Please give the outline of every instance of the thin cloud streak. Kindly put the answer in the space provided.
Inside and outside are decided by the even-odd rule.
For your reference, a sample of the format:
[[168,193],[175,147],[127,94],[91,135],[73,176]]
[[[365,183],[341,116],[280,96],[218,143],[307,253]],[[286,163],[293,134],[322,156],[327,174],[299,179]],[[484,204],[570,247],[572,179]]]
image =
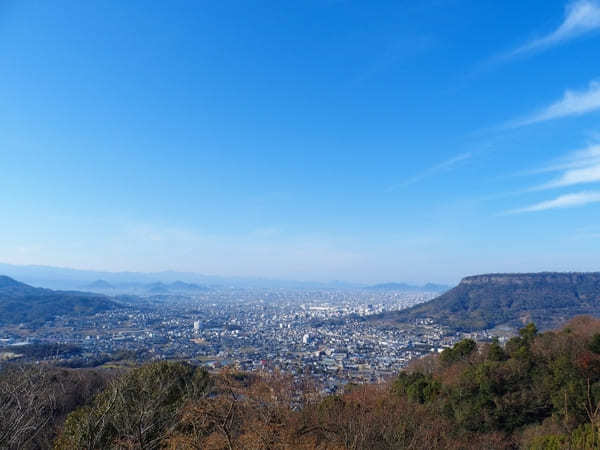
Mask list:
[[593,166],[579,169],[568,170],[558,178],[544,185],[540,186],[540,189],[548,189],[571,186],[580,184],[600,182],[600,165]]
[[581,115],[587,113],[600,109],[600,83],[596,81],[592,81],[589,85],[588,89],[584,91],[575,91],[567,90],[562,98],[543,109],[539,112],[523,119],[512,122],[507,125],[508,128],[515,128],[565,117]]
[[451,170],[459,163],[471,158],[474,155],[470,152],[464,152],[429,168],[411,178],[408,179],[403,182],[391,186],[386,189],[386,192],[391,192],[399,188],[407,186],[418,182],[426,178],[441,172]]
[[593,165],[600,164],[600,144],[594,144],[584,149],[573,152],[566,157],[555,161],[553,164],[523,173],[525,175],[538,174],[542,173],[555,172],[571,169],[576,169]]
[[506,214],[515,214],[531,212],[536,212],[555,209],[570,208],[570,207],[583,206],[588,204],[600,202],[600,191],[586,191],[582,192],[563,195],[551,200],[541,202],[522,208],[512,210],[507,212]]
[[544,184],[534,187],[529,191],[536,191],[555,188],[572,186],[574,185],[600,182],[600,145],[595,144],[583,150],[575,151],[556,164],[542,168],[532,173],[562,172],[558,177]]
[[510,52],[505,58],[508,58],[535,51],[541,50],[562,43],[598,29],[600,29],[600,5],[597,1],[581,0],[567,5],[564,21],[558,28],[549,34],[540,38],[534,40]]

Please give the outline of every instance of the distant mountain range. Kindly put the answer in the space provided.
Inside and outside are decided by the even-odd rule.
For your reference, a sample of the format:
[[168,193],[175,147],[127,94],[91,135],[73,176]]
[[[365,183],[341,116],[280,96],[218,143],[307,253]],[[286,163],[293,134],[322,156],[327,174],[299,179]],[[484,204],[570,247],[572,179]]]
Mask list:
[[114,290],[115,288],[116,287],[104,280],[97,280],[93,282],[86,286],[87,289],[98,290]]
[[549,273],[493,274],[470,276],[463,279],[458,286],[432,300],[407,309],[375,316],[370,320],[395,325],[428,317],[456,329],[465,331],[487,329],[501,325],[517,327],[533,320],[540,329],[550,329],[576,315],[585,314],[600,316],[600,273]]
[[384,290],[393,291],[416,292],[444,292],[451,288],[450,286],[444,285],[439,284],[429,283],[422,285],[413,285],[405,283],[397,283],[391,282],[389,283],[385,283],[368,286],[367,289],[371,290],[386,291]]
[[89,289],[88,286],[99,281],[103,281],[117,288],[127,285],[136,287],[142,284],[163,283],[167,284],[176,283],[186,283],[207,286],[252,288],[351,288],[363,286],[357,284],[335,281],[328,283],[305,281],[281,280],[252,277],[226,277],[206,275],[189,272],[167,271],[149,273],[137,272],[115,272],[84,270],[47,266],[31,265],[17,265],[0,263],[0,272],[7,275],[33,285],[46,287],[54,289]]
[[59,315],[86,315],[121,308],[122,306],[103,295],[76,291],[56,291],[48,289],[34,287],[17,281],[7,276],[0,276],[0,324],[42,323]]
[[193,283],[188,283],[181,281],[177,281],[170,283],[157,282],[151,283],[118,283],[112,284],[104,280],[97,280],[83,287],[91,291],[114,294],[117,291],[134,291],[141,294],[158,294],[195,293],[207,291],[209,287]]
[[[115,272],[84,270],[57,267],[34,265],[14,265],[0,262],[0,273],[4,274],[32,285],[60,290],[85,289],[103,292],[113,290],[133,290],[146,289],[141,286],[161,283],[169,286],[156,285],[156,294],[163,289],[173,292],[191,291],[211,287],[260,288],[322,289],[368,289],[383,285],[370,286],[363,283],[356,283],[334,280],[326,282],[301,281],[272,279],[253,277],[226,277],[206,275],[188,272],[167,271],[150,273],[134,272]],[[430,283],[422,287],[401,283],[387,283],[398,287],[389,290],[421,291],[426,290],[437,292],[447,287]],[[440,289],[431,288],[436,286],[440,286]]]

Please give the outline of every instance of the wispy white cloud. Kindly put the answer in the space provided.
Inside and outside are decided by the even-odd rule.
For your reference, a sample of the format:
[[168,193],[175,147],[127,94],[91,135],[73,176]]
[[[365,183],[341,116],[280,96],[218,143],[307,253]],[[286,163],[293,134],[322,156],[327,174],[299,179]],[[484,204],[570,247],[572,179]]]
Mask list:
[[537,203],[526,207],[512,210],[507,212],[509,214],[516,214],[520,213],[533,212],[581,206],[587,205],[587,204],[600,202],[600,191],[586,191],[582,192],[562,195],[554,199]]
[[600,5],[597,1],[585,0],[580,0],[567,5],[565,13],[565,17],[561,25],[552,32],[540,38],[535,39],[520,47],[514,50],[507,55],[509,57],[540,50],[553,46],[578,37],[595,30],[600,29]]
[[573,169],[565,171],[563,174],[556,179],[540,187],[546,189],[571,186],[581,184],[600,182],[600,165],[596,165],[594,166],[578,169]]
[[[592,166],[600,163],[600,144],[592,144],[587,147],[573,152],[559,159],[555,160],[550,164],[540,168],[526,172],[526,174],[536,174],[550,172],[554,172]],[[600,141],[600,136],[598,136],[594,141]]]
[[460,163],[472,157],[474,155],[470,152],[464,152],[433,166],[402,182],[388,187],[385,191],[391,192],[399,188],[407,186],[418,182],[426,178],[452,169]]
[[600,144],[594,144],[584,149],[576,151],[550,165],[532,172],[533,173],[562,172],[552,180],[539,186],[533,187],[532,191],[571,186],[575,185],[600,182]]
[[600,83],[596,81],[592,81],[589,85],[588,89],[583,91],[575,91],[567,90],[561,99],[544,108],[540,111],[522,119],[508,123],[508,127],[513,128],[551,120],[571,116],[581,115],[600,109]]

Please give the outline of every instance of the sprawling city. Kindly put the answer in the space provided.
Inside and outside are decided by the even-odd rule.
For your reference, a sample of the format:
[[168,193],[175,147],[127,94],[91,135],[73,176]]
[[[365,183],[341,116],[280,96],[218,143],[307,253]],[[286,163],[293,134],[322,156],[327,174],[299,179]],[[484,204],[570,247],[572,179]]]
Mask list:
[[334,392],[347,383],[380,382],[396,373],[412,359],[451,346],[462,338],[463,334],[453,333],[426,317],[402,328],[373,324],[367,317],[389,311],[399,310],[434,298],[438,293],[358,289],[337,290],[221,288],[208,288],[199,293],[150,295],[146,296],[121,294],[116,296],[125,308],[84,317],[57,317],[33,328],[24,325],[0,328],[0,342],[5,350],[0,355],[5,360],[28,359],[18,351],[22,346],[64,344],[56,354],[28,357],[32,360],[47,360],[70,367],[115,364],[117,359],[144,361],[159,360],[181,360],[212,369],[231,367],[245,371],[279,371],[296,375],[310,375],[327,391]]

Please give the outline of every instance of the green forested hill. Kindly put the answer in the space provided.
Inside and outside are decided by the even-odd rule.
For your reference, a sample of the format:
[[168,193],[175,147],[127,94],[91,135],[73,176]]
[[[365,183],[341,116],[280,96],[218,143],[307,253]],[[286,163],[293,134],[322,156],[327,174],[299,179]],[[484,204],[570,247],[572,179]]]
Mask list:
[[374,317],[373,320],[396,324],[420,318],[429,317],[457,329],[466,330],[486,329],[505,324],[516,327],[533,320],[541,329],[548,329],[556,326],[574,316],[582,314],[600,315],[600,273],[527,273],[525,274],[492,274],[471,276],[463,279],[458,286],[431,301],[403,310]]
[[104,295],[74,291],[58,291],[33,287],[5,276],[0,276],[0,325],[39,322],[43,322],[58,315],[73,315],[92,314],[121,307]]

